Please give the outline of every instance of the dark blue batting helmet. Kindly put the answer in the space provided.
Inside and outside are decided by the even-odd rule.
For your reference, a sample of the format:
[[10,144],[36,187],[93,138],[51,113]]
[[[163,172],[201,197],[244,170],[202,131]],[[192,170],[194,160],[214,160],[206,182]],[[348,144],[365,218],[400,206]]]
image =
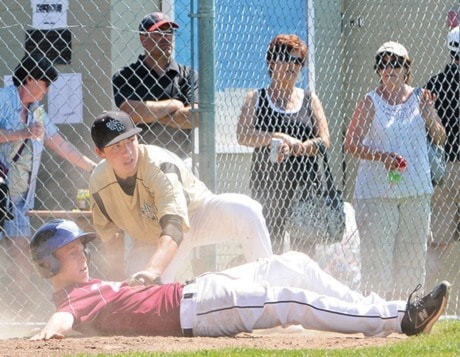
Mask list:
[[75,240],[80,239],[85,248],[85,254],[89,259],[89,252],[85,245],[96,237],[96,233],[84,233],[73,221],[61,219],[54,219],[41,226],[33,236],[30,245],[30,251],[32,259],[36,266],[41,276],[45,278],[51,278],[59,272],[60,266],[58,259],[54,256],[54,252],[60,248],[70,243]]

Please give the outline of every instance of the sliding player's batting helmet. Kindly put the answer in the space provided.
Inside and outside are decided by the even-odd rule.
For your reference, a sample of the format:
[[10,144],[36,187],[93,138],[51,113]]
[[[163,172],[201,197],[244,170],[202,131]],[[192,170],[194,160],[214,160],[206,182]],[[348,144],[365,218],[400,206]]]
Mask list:
[[59,272],[60,266],[58,259],[54,256],[54,252],[58,249],[66,245],[75,240],[80,239],[85,248],[85,254],[89,260],[89,251],[85,245],[96,237],[96,233],[84,233],[73,221],[61,219],[55,219],[46,223],[39,228],[32,238],[30,245],[30,250],[32,259],[36,266],[41,276],[45,278],[51,278]]

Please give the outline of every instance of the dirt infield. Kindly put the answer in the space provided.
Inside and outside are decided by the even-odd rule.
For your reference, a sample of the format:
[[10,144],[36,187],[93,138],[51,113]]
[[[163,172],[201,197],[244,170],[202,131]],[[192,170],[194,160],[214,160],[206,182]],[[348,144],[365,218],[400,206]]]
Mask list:
[[256,332],[252,334],[241,334],[233,338],[222,337],[218,338],[207,338],[199,337],[189,338],[183,337],[179,338],[165,337],[96,337],[86,338],[72,337],[61,340],[39,341],[31,341],[24,339],[16,339],[0,340],[0,356],[18,356],[27,357],[56,356],[80,354],[100,354],[105,353],[110,354],[132,352],[173,352],[207,350],[226,348],[253,348],[260,349],[293,350],[321,348],[327,349],[338,348],[352,348],[370,346],[377,346],[394,343],[406,338],[404,335],[393,334],[385,338],[366,338],[359,334],[352,335],[307,331],[293,330],[282,331]]

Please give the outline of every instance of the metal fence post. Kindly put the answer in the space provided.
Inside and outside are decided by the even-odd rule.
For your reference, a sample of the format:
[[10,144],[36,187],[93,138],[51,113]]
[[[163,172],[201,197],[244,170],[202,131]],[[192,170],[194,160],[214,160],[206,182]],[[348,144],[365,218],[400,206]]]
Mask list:
[[200,179],[205,182],[209,189],[215,192],[216,188],[216,170],[215,113],[215,80],[214,29],[215,27],[214,0],[204,0],[198,2],[198,39],[199,46],[198,50],[199,86],[199,108],[200,112],[199,135],[199,167]]
[[[199,110],[200,114],[199,123],[199,177],[207,186],[212,192],[216,193],[216,144],[215,139],[216,135],[215,130],[215,61],[214,50],[215,46],[214,29],[215,27],[214,0],[198,1],[198,55],[199,87]],[[217,271],[217,249],[215,245],[209,246],[201,247],[195,253],[200,255],[192,261],[193,270],[198,271]]]

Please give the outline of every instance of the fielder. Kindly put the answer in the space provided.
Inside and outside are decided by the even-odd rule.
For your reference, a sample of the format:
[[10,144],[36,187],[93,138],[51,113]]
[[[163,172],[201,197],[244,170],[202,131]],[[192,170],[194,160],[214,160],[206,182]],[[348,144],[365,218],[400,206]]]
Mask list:
[[72,329],[86,334],[113,335],[210,336],[232,336],[242,332],[298,324],[304,328],[345,333],[362,333],[368,336],[384,336],[394,332],[409,335],[428,333],[443,311],[447,303],[450,284],[442,281],[432,292],[416,302],[411,302],[412,295],[420,286],[410,295],[408,301],[385,301],[374,294],[367,297],[351,290],[321,270],[316,263],[303,253],[291,252],[283,255],[266,258],[218,273],[203,274],[187,285],[176,283],[162,285],[130,286],[125,282],[110,282],[89,278],[87,249],[86,244],[96,237],[94,233],[83,233],[74,222],[66,220],[52,220],[41,227],[34,236],[30,245],[32,258],[41,275],[50,279],[55,290],[54,301],[57,310],[51,317],[43,329],[33,336],[31,340],[45,340],[53,338],[62,338]]
[[[92,125],[91,132],[98,156],[103,159],[90,177],[91,207],[95,229],[105,244],[109,265],[112,270],[111,279],[122,280],[131,275],[131,284],[153,282],[160,277],[163,282],[175,282],[176,275],[187,263],[187,256],[194,247],[226,241],[235,241],[241,244],[247,262],[272,255],[271,244],[261,205],[247,196],[239,194],[214,194],[200,181],[196,178],[179,157],[165,149],[156,146],[138,144],[137,134],[142,130],[135,127],[129,115],[121,111],[109,111],[98,116]],[[124,242],[120,230],[127,234],[134,240],[124,268]]]

